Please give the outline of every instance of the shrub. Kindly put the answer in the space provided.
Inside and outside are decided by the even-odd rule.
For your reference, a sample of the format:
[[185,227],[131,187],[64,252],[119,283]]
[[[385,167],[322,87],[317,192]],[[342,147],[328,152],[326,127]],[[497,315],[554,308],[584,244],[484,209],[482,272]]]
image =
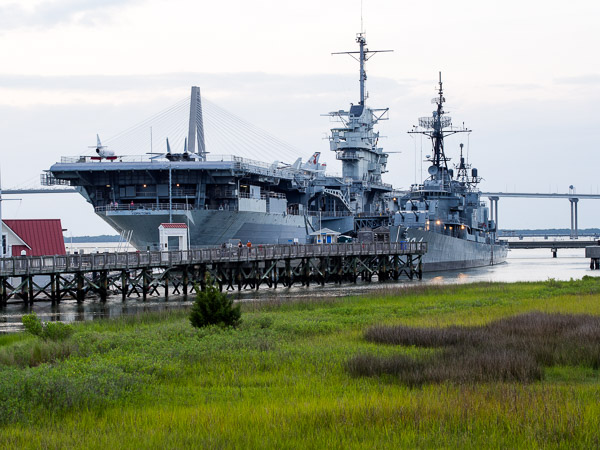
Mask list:
[[241,314],[240,305],[233,306],[233,299],[226,294],[219,291],[213,280],[207,277],[206,288],[203,290],[196,289],[197,293],[196,298],[190,316],[190,321],[193,326],[199,328],[211,325],[218,325],[224,327],[228,326],[235,327],[241,322]]
[[259,328],[264,329],[270,328],[271,327],[273,323],[273,319],[272,318],[267,316],[262,316],[264,317],[260,317],[257,321]]
[[22,322],[27,332],[33,335],[41,338],[45,340],[51,340],[56,341],[63,340],[72,335],[73,329],[70,325],[59,322],[50,322],[42,323],[35,313],[22,315]]
[[72,335],[73,329],[70,325],[60,322],[48,322],[44,324],[44,337],[51,340],[56,341],[63,340],[67,338]]
[[34,312],[30,314],[22,315],[22,322],[26,331],[27,332],[35,336],[42,337],[43,331],[43,326],[41,321]]

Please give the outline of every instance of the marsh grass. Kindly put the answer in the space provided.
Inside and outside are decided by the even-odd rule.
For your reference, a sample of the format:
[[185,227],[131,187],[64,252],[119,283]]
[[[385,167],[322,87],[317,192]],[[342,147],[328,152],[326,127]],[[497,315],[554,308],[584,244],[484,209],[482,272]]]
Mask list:
[[531,313],[501,319],[482,326],[454,326],[442,328],[419,328],[400,325],[394,326],[374,326],[365,331],[364,336],[367,341],[383,344],[431,348],[442,347],[442,351],[431,353],[424,357],[408,357],[401,354],[381,357],[361,353],[348,361],[348,369],[355,376],[393,375],[410,386],[431,382],[438,383],[448,381],[460,383],[500,381],[530,382],[540,380],[543,375],[543,368],[556,365],[588,367],[597,370],[600,366],[600,317],[585,315]]
[[[414,387],[398,381],[396,376],[354,377],[347,372],[347,362],[356,354],[384,358],[401,355],[409,360],[433,357],[455,348],[450,345],[428,347],[385,344],[364,340],[363,331],[375,324],[443,329],[451,327],[482,327],[505,318],[537,310],[547,313],[600,315],[599,280],[509,284],[481,283],[472,285],[386,289],[364,296],[241,304],[245,319],[237,329],[214,327],[195,329],[188,322],[189,310],[167,311],[75,324],[73,335],[63,342],[73,347],[68,355],[21,364],[15,354],[33,350],[36,340],[22,333],[0,340],[0,350],[6,357],[0,364],[0,448],[266,448],[353,448],[416,447],[439,448],[468,447],[597,447],[600,422],[600,382],[597,369],[554,365],[540,382],[424,383]],[[484,364],[497,364],[497,356]]]
[[45,363],[50,363],[66,359],[73,354],[77,352],[78,346],[71,341],[62,340],[58,341],[34,339],[24,341],[20,341],[9,347],[0,347],[0,366],[14,366],[22,368],[29,367],[35,367]]

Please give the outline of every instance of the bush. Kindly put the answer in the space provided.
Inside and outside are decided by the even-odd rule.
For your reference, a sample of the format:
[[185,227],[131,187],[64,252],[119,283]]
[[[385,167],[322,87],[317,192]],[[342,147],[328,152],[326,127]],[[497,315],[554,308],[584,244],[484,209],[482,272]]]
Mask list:
[[218,325],[224,327],[228,326],[235,327],[241,322],[241,314],[240,305],[233,306],[233,299],[229,297],[226,293],[222,293],[214,284],[212,279],[207,278],[206,286],[204,290],[196,289],[197,293],[196,298],[190,316],[190,321],[193,326],[199,328],[211,325]]
[[67,338],[72,335],[73,331],[72,327],[70,325],[60,322],[48,322],[44,324],[44,330],[43,334],[45,338],[55,341],[63,340]]
[[27,332],[35,336],[42,337],[43,331],[43,326],[41,321],[34,312],[30,314],[22,315],[22,322],[26,331]]
[[42,323],[35,313],[22,315],[22,322],[27,332],[33,335],[41,338],[45,340],[51,340],[55,341],[64,340],[73,334],[73,328],[69,325],[59,322],[50,322]]

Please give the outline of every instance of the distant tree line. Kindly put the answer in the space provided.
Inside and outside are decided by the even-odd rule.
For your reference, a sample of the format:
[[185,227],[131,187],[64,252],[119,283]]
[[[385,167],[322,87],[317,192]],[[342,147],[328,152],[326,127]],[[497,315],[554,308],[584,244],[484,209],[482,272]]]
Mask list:
[[100,235],[98,236],[72,236],[64,237],[65,242],[82,243],[110,242],[119,242],[121,236],[117,235]]

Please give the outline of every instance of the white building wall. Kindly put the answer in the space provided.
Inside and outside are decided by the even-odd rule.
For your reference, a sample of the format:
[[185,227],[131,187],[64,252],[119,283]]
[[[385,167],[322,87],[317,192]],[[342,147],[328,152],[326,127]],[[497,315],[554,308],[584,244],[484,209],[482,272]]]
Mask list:
[[13,245],[26,245],[14,232],[3,223],[2,224],[2,239],[0,242],[0,252],[1,256],[6,257],[12,257],[12,249]]

